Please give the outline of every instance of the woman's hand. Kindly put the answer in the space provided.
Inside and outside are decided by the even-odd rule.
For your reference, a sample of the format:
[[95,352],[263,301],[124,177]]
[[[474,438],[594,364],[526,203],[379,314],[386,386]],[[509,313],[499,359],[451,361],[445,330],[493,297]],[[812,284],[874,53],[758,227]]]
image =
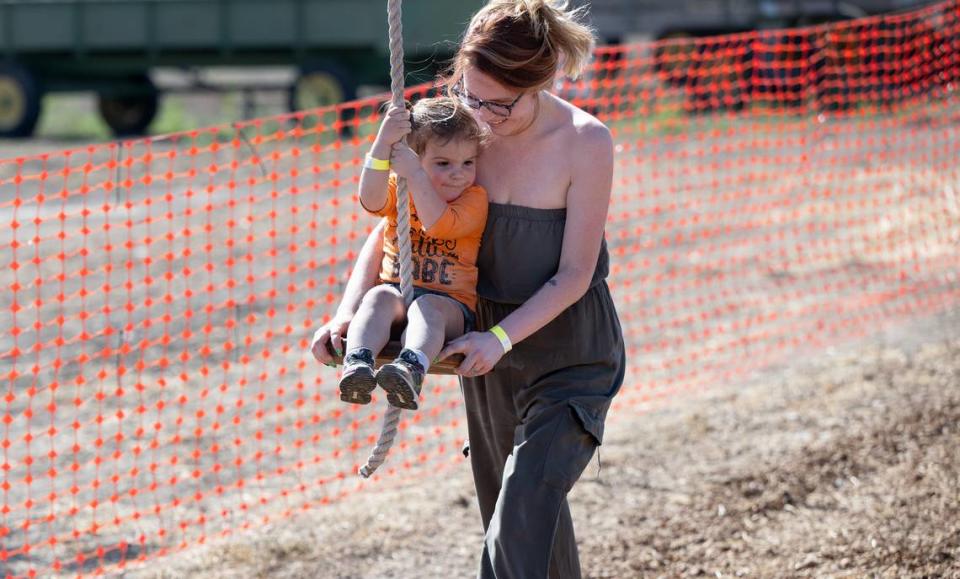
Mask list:
[[481,375],[490,371],[502,357],[504,353],[503,347],[498,339],[490,332],[471,332],[449,342],[438,356],[439,361],[457,353],[463,354],[465,358],[455,372],[463,377],[472,377]]
[[334,354],[341,356],[345,345],[345,341],[344,337],[351,320],[345,317],[335,317],[319,328],[314,334],[311,347],[311,352],[318,361],[326,365],[331,366],[335,365],[334,358]]

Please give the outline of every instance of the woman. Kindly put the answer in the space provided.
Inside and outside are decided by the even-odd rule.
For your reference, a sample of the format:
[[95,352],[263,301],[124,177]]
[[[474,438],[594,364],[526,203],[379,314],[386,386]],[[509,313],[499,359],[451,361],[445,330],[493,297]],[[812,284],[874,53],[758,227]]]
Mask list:
[[[595,118],[546,91],[561,70],[572,77],[582,71],[592,51],[593,35],[577,21],[578,14],[544,0],[492,0],[473,17],[455,57],[449,91],[476,111],[477,117],[488,125],[493,135],[478,159],[477,182],[488,191],[490,205],[479,257],[477,326],[481,331],[469,333],[447,345],[440,357],[462,352],[465,357],[459,368],[467,413],[471,461],[485,533],[479,576],[483,578],[581,577],[577,549],[566,496],[601,443],[606,412],[624,377],[625,361],[621,329],[605,279],[609,266],[603,231],[612,187],[613,147],[610,131]],[[320,362],[329,362],[328,343],[337,348],[363,291],[373,282],[381,254],[375,240],[377,229],[365,246],[336,318],[315,333],[313,351]]]

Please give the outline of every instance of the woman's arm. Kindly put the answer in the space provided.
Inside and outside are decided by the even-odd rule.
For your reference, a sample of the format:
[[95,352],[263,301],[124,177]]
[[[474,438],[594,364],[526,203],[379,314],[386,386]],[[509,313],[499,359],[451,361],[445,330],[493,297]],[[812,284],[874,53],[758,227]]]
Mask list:
[[377,283],[383,255],[383,230],[386,225],[386,220],[382,219],[368,237],[361,249],[347,283],[340,303],[333,318],[317,330],[313,336],[311,352],[318,361],[325,364],[331,364],[335,353],[339,355],[342,350],[347,329],[366,292]]
[[[577,155],[571,155],[571,182],[567,195],[567,216],[558,272],[520,307],[498,323],[513,343],[519,342],[543,327],[584,295],[588,288],[595,270],[602,241],[610,199],[613,175],[613,144],[609,129],[598,123],[583,127],[576,146]],[[457,372],[465,376],[480,375],[490,370],[503,354],[503,347],[492,333],[470,333],[454,341],[440,354],[441,359],[453,353],[465,353],[465,358]]]

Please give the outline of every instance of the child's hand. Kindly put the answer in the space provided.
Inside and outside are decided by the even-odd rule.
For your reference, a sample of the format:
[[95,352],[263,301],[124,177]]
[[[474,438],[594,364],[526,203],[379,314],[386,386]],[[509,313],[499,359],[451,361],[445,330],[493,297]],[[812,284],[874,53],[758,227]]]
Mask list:
[[384,147],[388,147],[400,141],[411,131],[410,112],[405,108],[391,106],[384,117],[376,139],[376,144],[380,145]]
[[391,168],[398,177],[412,179],[417,172],[422,170],[419,156],[405,143],[400,142],[393,145],[391,159]]

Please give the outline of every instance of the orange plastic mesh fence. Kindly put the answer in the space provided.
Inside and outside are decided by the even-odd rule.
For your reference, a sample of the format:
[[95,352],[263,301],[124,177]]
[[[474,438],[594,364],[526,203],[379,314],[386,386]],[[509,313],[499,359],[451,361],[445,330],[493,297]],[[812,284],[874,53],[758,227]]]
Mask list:
[[[452,379],[430,376],[419,413],[404,413],[399,441],[382,469],[369,482],[354,476],[378,434],[384,399],[364,407],[339,402],[335,371],[316,364],[307,352],[312,331],[330,317],[372,219],[362,214],[355,197],[361,161],[378,127],[380,102],[373,99],[332,108],[149,139],[93,146],[0,162],[0,212],[7,223],[0,311],[2,342],[0,569],[10,576],[103,574],[327,505],[363,489],[422,478],[459,463],[465,428],[458,387]],[[629,372],[611,419],[640,412],[650,403],[739,378],[788,356],[811,354],[831,343],[876,332],[886,324],[940,312],[960,304],[957,265],[960,261],[960,4],[954,0],[903,14],[800,29],[599,49],[589,75],[555,90],[608,122],[616,140],[616,176],[606,235],[613,260],[610,278],[629,349]]]

